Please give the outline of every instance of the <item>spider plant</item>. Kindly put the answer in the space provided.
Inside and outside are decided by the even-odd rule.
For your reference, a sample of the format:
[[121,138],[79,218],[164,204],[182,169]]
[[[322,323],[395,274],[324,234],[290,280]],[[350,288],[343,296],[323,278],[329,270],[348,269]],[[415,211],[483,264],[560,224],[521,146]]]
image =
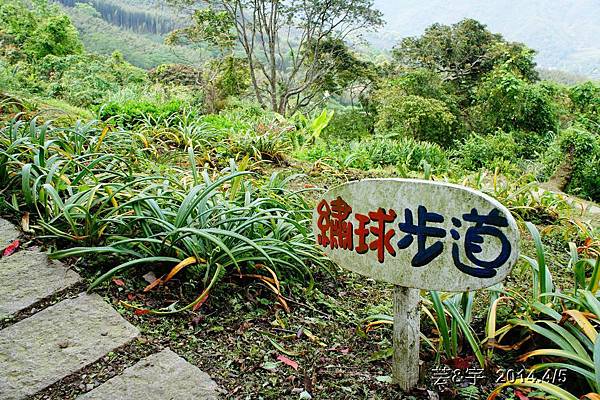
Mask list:
[[[294,210],[283,196],[260,196],[249,179],[232,186],[236,179],[250,176],[249,172],[227,170],[224,174],[213,180],[206,171],[194,178],[194,185],[187,190],[168,181],[146,185],[127,201],[117,207],[110,217],[118,220],[119,230],[105,239],[105,245],[100,247],[78,247],[54,252],[53,259],[86,254],[111,253],[125,256],[128,260],[103,274],[91,284],[90,289],[94,289],[115,275],[133,267],[164,263],[174,265],[167,280],[187,267],[195,264],[195,272],[201,274],[200,282],[204,290],[195,301],[182,308],[155,311],[159,313],[178,312],[192,308],[201,302],[225,273],[258,275],[264,273],[264,266],[273,271],[282,282],[293,280],[307,282],[309,287],[313,285],[312,266],[326,266],[327,261],[314,245],[309,226],[310,214],[305,210]],[[233,187],[237,194],[233,197],[229,192]]]
[[[600,302],[597,297],[598,288],[600,280],[600,260],[580,259],[577,247],[572,243],[569,265],[573,272],[574,280],[573,290],[562,292],[554,286],[551,274],[546,263],[546,257],[539,233],[533,224],[526,224],[534,240],[536,251],[536,259],[523,257],[531,268],[534,288],[532,298],[523,298],[515,295],[503,298],[513,302],[523,310],[514,318],[509,319],[504,327],[497,332],[488,332],[488,337],[505,338],[510,330],[518,330],[525,339],[513,346],[504,347],[520,348],[530,340],[536,338],[542,340],[548,347],[535,348],[519,357],[518,362],[537,360],[543,361],[529,367],[533,373],[550,369],[564,369],[570,371],[582,379],[593,393],[600,393],[600,340],[598,340],[598,327],[600,320]],[[490,395],[490,399],[495,398],[505,387],[512,386],[524,388],[533,388],[564,399],[573,399],[578,398],[556,385],[531,379],[523,379],[501,385]],[[495,317],[495,309],[501,299],[497,299],[490,317]]]

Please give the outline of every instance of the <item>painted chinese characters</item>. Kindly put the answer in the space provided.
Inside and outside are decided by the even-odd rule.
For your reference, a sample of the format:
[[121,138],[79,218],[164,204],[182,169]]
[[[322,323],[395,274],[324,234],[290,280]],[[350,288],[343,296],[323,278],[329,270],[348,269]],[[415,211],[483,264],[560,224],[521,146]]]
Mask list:
[[[462,221],[454,217],[451,219],[455,227],[463,226],[461,221],[476,223],[468,228],[464,242],[465,254],[474,267],[464,264],[460,260],[458,243],[452,243],[452,253],[455,266],[464,273],[481,278],[489,278],[496,275],[496,269],[506,262],[511,252],[511,244],[499,227],[508,227],[507,218],[502,217],[496,208],[487,215],[480,215],[474,207],[469,214],[462,214]],[[397,241],[397,247],[401,250],[410,248],[416,236],[417,250],[411,262],[412,267],[422,267],[427,265],[443,252],[444,244],[439,240],[429,246],[425,245],[428,238],[444,238],[448,234],[443,228],[428,226],[428,223],[444,223],[445,217],[437,213],[429,212],[425,206],[418,205],[417,224],[415,226],[412,210],[404,209],[405,221],[397,224],[398,231],[407,234]],[[396,250],[392,244],[392,238],[397,234],[393,227],[398,214],[394,209],[387,210],[380,208],[365,215],[358,213],[355,217],[360,227],[353,231],[358,237],[359,244],[356,249],[357,254],[365,254],[368,250],[377,251],[377,262],[384,263],[385,255],[396,257]],[[337,197],[330,205],[323,199],[316,208],[319,215],[317,225],[321,233],[317,239],[318,243],[325,247],[353,250],[352,222],[346,221],[353,209],[341,197]],[[481,245],[484,241],[483,235],[490,235],[500,240],[501,246],[498,256],[490,261],[482,260],[475,256],[482,251]],[[461,239],[455,228],[450,232],[455,242]],[[368,235],[374,236],[372,240],[367,244]]]
[[516,260],[518,249],[518,231],[511,215],[502,205],[485,195],[463,187],[438,182],[395,179],[355,181],[329,191],[316,205],[313,222],[318,243],[330,257],[344,267],[374,278],[409,287],[453,291],[473,289],[492,285],[505,277]]

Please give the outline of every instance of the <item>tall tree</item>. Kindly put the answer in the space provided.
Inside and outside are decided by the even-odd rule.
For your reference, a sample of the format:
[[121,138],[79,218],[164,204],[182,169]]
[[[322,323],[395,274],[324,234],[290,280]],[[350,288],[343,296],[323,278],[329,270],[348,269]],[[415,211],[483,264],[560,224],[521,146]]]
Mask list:
[[[325,80],[338,65],[334,62],[323,62],[331,56],[331,47],[324,44],[339,41],[345,42],[351,36],[383,24],[382,14],[373,8],[373,0],[169,0],[173,3],[191,6],[194,11],[192,25],[175,33],[194,41],[208,41],[221,47],[231,45],[243,52],[249,67],[251,83],[258,102],[263,106],[283,114],[307,105],[319,94],[319,82]],[[200,3],[208,3],[208,7],[201,7]]]
[[534,59],[535,52],[522,44],[505,41],[501,35],[491,33],[484,24],[472,19],[465,19],[452,25],[432,24],[421,37],[411,37],[403,39],[393,52],[395,60],[404,66],[430,69],[440,73],[446,81],[450,81],[463,89],[469,89],[496,66],[505,63],[510,63],[513,70],[529,81],[538,80]]

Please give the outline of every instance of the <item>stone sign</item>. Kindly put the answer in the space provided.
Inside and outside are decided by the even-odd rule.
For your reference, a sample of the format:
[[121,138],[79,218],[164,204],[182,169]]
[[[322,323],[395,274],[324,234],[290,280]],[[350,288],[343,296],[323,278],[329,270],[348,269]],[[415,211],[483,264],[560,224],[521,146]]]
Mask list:
[[419,377],[419,289],[462,292],[489,287],[503,280],[510,272],[518,257],[519,247],[519,229],[509,211],[496,200],[484,194],[462,186],[440,182],[404,179],[370,179],[344,184],[329,191],[319,200],[313,213],[313,228],[318,244],[330,259],[342,267],[371,278],[396,285],[394,292],[393,377],[404,390],[414,389]]
[[401,179],[374,179],[347,183],[326,193],[313,212],[313,228],[319,244],[330,258],[342,267],[374,279],[410,288],[445,291],[468,291],[491,286],[503,280],[509,273],[518,256],[519,230],[509,211],[493,198],[465,187],[441,182]]

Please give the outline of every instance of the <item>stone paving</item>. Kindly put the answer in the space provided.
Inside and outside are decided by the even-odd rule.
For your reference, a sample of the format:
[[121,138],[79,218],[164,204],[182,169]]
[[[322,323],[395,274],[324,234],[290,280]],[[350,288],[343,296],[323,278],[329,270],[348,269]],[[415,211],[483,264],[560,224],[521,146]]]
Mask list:
[[[65,299],[30,316],[0,330],[0,400],[15,400],[26,399],[62,379],[97,361],[110,352],[129,343],[141,334],[139,330],[128,322],[98,295],[81,293],[77,297]],[[147,400],[190,399],[218,399],[219,389],[209,376],[170,350],[166,349],[140,361],[123,372],[77,398],[86,400],[99,399]],[[37,251],[22,250],[0,259],[0,319],[13,316],[17,313],[80,282],[81,277],[60,263],[49,261],[45,254]],[[20,232],[11,224],[0,218],[0,252],[18,237]]]
[[80,276],[57,262],[50,262],[45,253],[26,251],[20,251],[11,256],[0,259],[0,280],[3,284],[0,290],[0,319],[9,316],[30,306],[60,291],[68,288],[81,281]]

